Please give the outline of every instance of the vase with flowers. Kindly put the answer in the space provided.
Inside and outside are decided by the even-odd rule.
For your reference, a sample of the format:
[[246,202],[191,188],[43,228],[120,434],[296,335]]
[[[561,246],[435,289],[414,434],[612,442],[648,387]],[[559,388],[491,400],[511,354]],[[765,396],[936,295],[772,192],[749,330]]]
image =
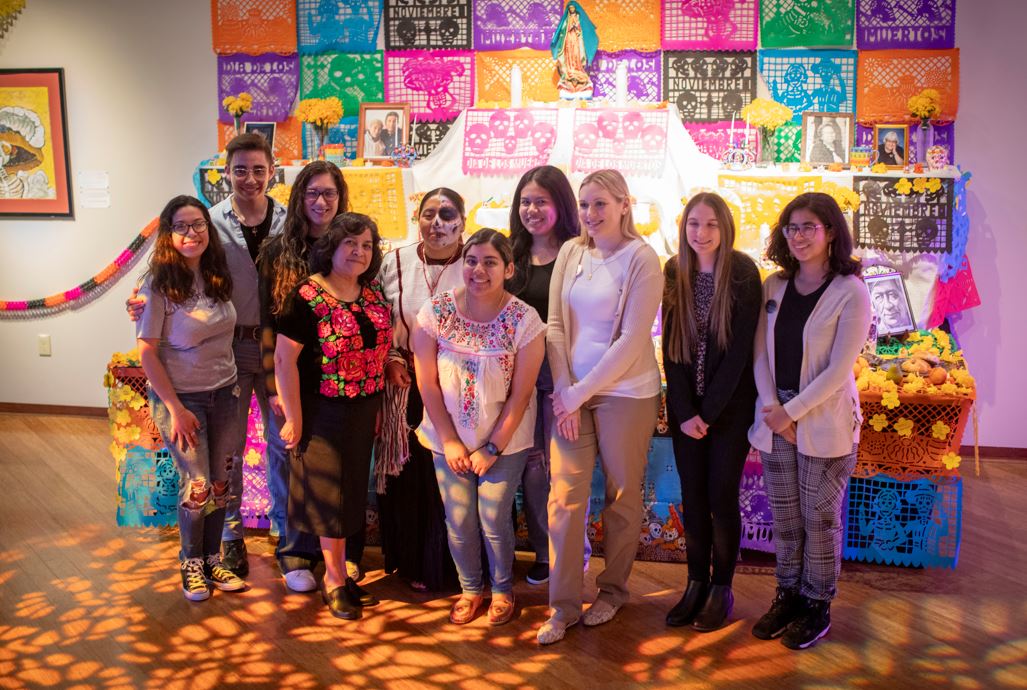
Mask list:
[[314,158],[323,159],[323,146],[327,141],[329,129],[340,121],[343,116],[343,105],[339,98],[334,97],[326,98],[313,98],[301,100],[296,109],[295,116],[301,121],[312,126],[315,137]]
[[242,92],[237,95],[231,95],[224,98],[222,104],[225,110],[233,117],[236,137],[242,133],[242,115],[251,110],[253,103],[253,99],[251,94],[247,92]]
[[916,95],[909,98],[907,102],[907,107],[912,116],[919,121],[919,125],[916,129],[916,162],[927,163],[927,151],[934,145],[933,128],[930,120],[941,112],[941,95],[936,89],[926,88]]
[[793,112],[790,108],[770,99],[757,98],[741,109],[741,116],[746,120],[747,126],[756,126],[760,136],[760,153],[758,167],[766,167],[775,163],[775,157],[774,134],[778,127],[792,119]]

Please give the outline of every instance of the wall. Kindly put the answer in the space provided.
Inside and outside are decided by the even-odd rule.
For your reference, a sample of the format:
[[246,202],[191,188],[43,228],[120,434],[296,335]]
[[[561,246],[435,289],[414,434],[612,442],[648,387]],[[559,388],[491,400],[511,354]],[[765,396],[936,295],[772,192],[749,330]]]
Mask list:
[[[0,46],[0,64],[6,67],[63,66],[66,71],[70,148],[73,170],[106,170],[111,174],[112,207],[101,211],[77,208],[75,221],[0,221],[0,296],[6,299],[36,298],[75,286],[110,262],[173,193],[190,192],[192,167],[215,150],[216,62],[211,47],[209,2],[198,0],[173,3],[114,0],[86,3],[56,0],[32,0]],[[1027,45],[1020,32],[1027,23],[1027,4],[995,0],[962,0],[957,3],[957,44],[961,49],[961,96],[956,142],[961,165],[975,174],[968,198],[973,228],[968,250],[984,304],[956,320],[954,326],[979,383],[980,441],[985,445],[1027,448],[1027,428],[1021,411],[1027,382],[1020,343],[1027,343],[1027,320],[1023,303],[1027,288],[1027,232],[1015,198],[1023,192],[1008,138],[994,136],[1000,117],[1014,123],[1027,109],[1027,92],[1012,84],[1001,92],[999,75],[1027,64]],[[4,355],[0,383],[0,402],[97,406],[106,404],[100,377],[111,352],[132,347],[132,331],[124,317],[123,304],[139,266],[109,292],[82,309],[52,318],[27,322],[0,322],[0,350]],[[39,358],[35,352],[38,333],[53,335],[53,358]]]
[[[110,209],[83,209],[76,200],[75,220],[0,220],[0,298],[31,299],[66,290],[89,278],[113,260],[174,194],[192,192],[191,175],[196,163],[216,151],[216,61],[212,50],[209,0],[77,2],[73,0],[32,0],[0,43],[0,63],[4,68],[64,67],[72,178],[77,170],[100,170],[109,172],[112,199]],[[83,308],[53,317],[30,321],[0,321],[0,402],[105,407],[106,403],[101,377],[112,352],[134,347],[134,333],[124,313],[124,300],[143,264],[139,265],[104,295]],[[53,357],[37,356],[37,334],[52,335]]]

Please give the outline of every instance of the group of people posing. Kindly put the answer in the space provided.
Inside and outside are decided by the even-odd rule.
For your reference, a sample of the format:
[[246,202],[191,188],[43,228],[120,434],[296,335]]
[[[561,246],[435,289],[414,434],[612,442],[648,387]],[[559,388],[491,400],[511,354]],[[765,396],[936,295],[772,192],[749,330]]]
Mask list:
[[[194,197],[177,196],[164,208],[148,274],[128,305],[134,319],[154,417],[180,472],[181,588],[190,601],[246,588],[247,558],[239,513],[242,454],[250,396],[256,392],[268,434],[268,475],[278,564],[291,591],[317,590],[333,615],[353,621],[379,600],[358,584],[372,463],[385,568],[418,590],[460,589],[449,620],[462,625],[484,614],[493,626],[515,617],[513,501],[520,485],[534,558],[528,582],[549,585],[550,615],[536,633],[540,644],[556,643],[578,622],[590,627],[610,622],[629,598],[628,584],[643,518],[642,484],[662,386],[650,331],[662,303],[667,403],[683,497],[689,578],[680,601],[667,613],[666,624],[708,631],[723,627],[733,609],[732,580],[740,538],[739,481],[750,443],[761,452],[774,517],[778,590],[770,609],[756,624],[752,634],[798,649],[826,634],[841,560],[841,498],[856,455],[861,416],[851,368],[867,336],[872,314],[845,218],[829,195],[803,193],[781,211],[767,254],[782,269],[762,284],[754,261],[734,249],[735,228],[727,206],[715,193],[696,194],[680,219],[680,252],[664,265],[634,227],[629,189],[620,172],[602,169],[585,177],[576,196],[562,171],[545,165],[525,172],[514,192],[509,238],[489,228],[464,238],[465,206],[459,194],[442,186],[423,195],[418,211],[420,242],[384,253],[374,219],[349,210],[346,184],[337,166],[317,160],[298,173],[287,209],[265,195],[274,160],[263,137],[244,134],[228,143],[226,168],[234,194],[209,210]],[[597,577],[598,597],[583,611],[583,573],[588,563],[587,517],[592,475],[597,455],[605,478],[604,569]],[[320,585],[313,572],[324,561]]]

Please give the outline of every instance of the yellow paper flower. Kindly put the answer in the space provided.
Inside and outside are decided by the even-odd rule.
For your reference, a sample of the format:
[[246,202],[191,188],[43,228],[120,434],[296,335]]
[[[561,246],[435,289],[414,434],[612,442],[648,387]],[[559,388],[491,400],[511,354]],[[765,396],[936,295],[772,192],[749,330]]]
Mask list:
[[888,419],[886,415],[878,413],[871,417],[869,421],[870,426],[876,431],[880,432],[888,426]]
[[909,195],[912,190],[912,185],[907,178],[902,178],[897,182],[895,186],[895,190],[900,194],[905,195]]
[[947,452],[942,458],[942,462],[946,469],[951,470],[957,469],[961,463],[961,457],[955,453]]
[[913,191],[919,194],[925,193],[926,185],[926,178],[919,177],[914,179],[913,184]]
[[931,193],[934,193],[940,190],[941,186],[941,179],[934,177],[930,178],[927,178],[925,185],[926,190]]
[[882,163],[875,163],[871,168],[872,173],[885,173],[888,171],[888,167]]
[[942,440],[947,438],[951,430],[951,428],[941,420],[937,420],[932,427],[932,436],[937,439]]
[[256,467],[260,466],[262,457],[261,453],[254,448],[250,448],[245,455],[244,460],[245,464],[251,467]]
[[774,129],[792,119],[793,111],[789,108],[775,101],[761,98],[757,98],[741,109],[741,116],[749,125],[759,128],[764,127]]
[[123,461],[126,455],[126,448],[116,441],[112,441],[108,448],[114,459],[119,462]]
[[842,186],[832,182],[825,182],[822,187],[821,191],[830,195],[836,201],[843,212],[853,211],[858,210],[861,201],[860,195],[849,187]]
[[209,183],[213,185],[217,185],[221,181],[223,176],[221,175],[220,171],[214,168],[212,168],[207,170],[205,174],[206,179]]
[[893,391],[885,391],[882,395],[881,405],[888,409],[894,409],[901,405],[897,392]]
[[953,369],[950,373],[951,378],[953,379],[958,386],[969,388],[975,388],[975,380],[966,369]]
[[910,375],[902,387],[902,391],[905,393],[915,394],[921,392],[924,387],[924,380],[918,376],[914,375]]
[[913,421],[906,418],[899,418],[899,420],[893,425],[899,436],[906,437],[911,436],[914,425]]
[[957,387],[954,383],[946,382],[939,387],[940,392],[945,395],[955,395],[957,391]]

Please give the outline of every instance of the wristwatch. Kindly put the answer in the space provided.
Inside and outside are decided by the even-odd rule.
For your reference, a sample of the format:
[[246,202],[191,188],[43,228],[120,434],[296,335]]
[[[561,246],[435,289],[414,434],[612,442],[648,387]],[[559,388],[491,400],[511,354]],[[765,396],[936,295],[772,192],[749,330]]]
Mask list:
[[482,448],[487,452],[497,457],[498,458],[502,454],[499,448],[491,441],[487,441]]

